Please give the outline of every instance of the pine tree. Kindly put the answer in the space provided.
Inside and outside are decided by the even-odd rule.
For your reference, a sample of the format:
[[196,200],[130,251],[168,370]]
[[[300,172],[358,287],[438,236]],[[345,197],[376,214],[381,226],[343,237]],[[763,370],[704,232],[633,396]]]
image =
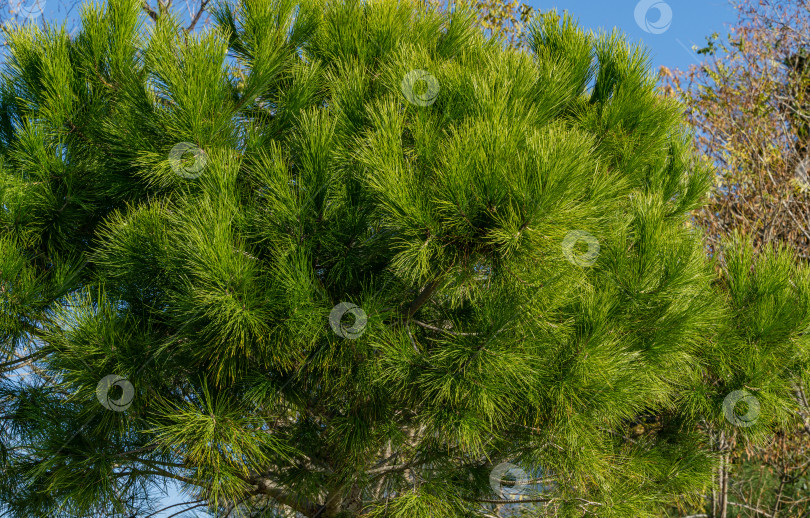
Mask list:
[[215,8],[216,29],[189,33],[168,13],[147,27],[137,1],[112,0],[105,6],[85,5],[81,32],[73,39],[60,27],[18,29],[9,35],[9,58],[0,81],[0,262],[3,365],[14,371],[23,349],[33,362],[23,379],[2,378],[3,503],[11,516],[146,516],[163,483],[178,482],[195,506],[220,516],[409,517],[491,516],[510,509],[536,516],[650,516],[705,489],[718,462],[704,430],[735,431],[757,441],[785,418],[794,382],[807,373],[810,276],[781,248],[755,258],[742,240],[710,259],[688,214],[700,206],[712,173],[696,160],[677,103],[658,94],[645,53],[617,34],[586,33],[569,17],[547,12],[531,24],[528,53],[507,48],[476,30],[473,10],[442,12],[404,1],[249,0]]

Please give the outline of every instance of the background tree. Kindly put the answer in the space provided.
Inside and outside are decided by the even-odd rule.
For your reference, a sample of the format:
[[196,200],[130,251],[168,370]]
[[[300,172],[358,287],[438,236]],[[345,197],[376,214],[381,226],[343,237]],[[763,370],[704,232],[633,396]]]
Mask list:
[[489,516],[521,495],[534,516],[656,516],[676,501],[697,499],[722,456],[704,438],[730,435],[742,418],[723,402],[740,392],[750,404],[740,434],[759,441],[790,417],[793,384],[807,373],[810,277],[787,250],[773,249],[755,257],[744,240],[733,241],[714,262],[705,256],[700,234],[689,222],[710,184],[710,171],[698,164],[677,103],[659,94],[644,53],[617,34],[586,34],[570,18],[550,13],[536,20],[529,33],[530,52],[521,52],[484,37],[471,10],[439,11],[404,2],[253,1],[220,5],[212,12],[217,27],[190,33],[168,12],[147,26],[141,3],[116,0],[83,9],[82,32],[71,38],[63,29],[27,27],[13,33],[0,87],[0,234],[4,245],[2,278],[4,351],[34,350],[36,369],[21,386],[9,386],[2,411],[6,447],[0,496],[11,516],[129,516],[149,513],[161,484],[176,480],[199,508],[222,515],[337,517]]
[[[806,61],[810,32],[810,7],[805,1],[744,1],[736,4],[739,19],[726,39],[713,34],[705,48],[697,51],[706,57],[703,63],[686,71],[662,70],[668,91],[684,102],[686,117],[697,130],[697,144],[706,161],[716,166],[715,184],[706,206],[695,213],[696,219],[706,230],[710,251],[715,252],[717,244],[733,231],[747,235],[758,249],[776,241],[793,246],[805,262],[810,255],[810,157],[808,153],[810,113],[810,73]],[[732,440],[725,442],[729,452],[728,468],[717,471],[714,497],[704,508],[715,517],[720,510],[711,503],[719,498],[730,503],[735,516],[803,516],[810,513],[810,500],[807,452],[810,447],[810,412],[806,383],[795,385],[794,417],[762,447]]]
[[797,0],[781,2],[747,0],[737,5],[739,20],[726,40],[713,35],[707,47],[698,51],[707,57],[704,63],[689,70],[676,73],[663,69],[669,92],[680,97],[685,103],[687,120],[697,130],[697,143],[703,155],[717,167],[716,183],[708,204],[697,213],[699,224],[706,229],[710,243],[716,243],[735,229],[751,237],[756,247],[772,241],[790,242],[804,259],[810,258],[810,213],[806,210],[810,199],[810,157],[807,153],[808,142],[810,70],[805,66],[806,54],[810,46],[810,13],[807,2]]

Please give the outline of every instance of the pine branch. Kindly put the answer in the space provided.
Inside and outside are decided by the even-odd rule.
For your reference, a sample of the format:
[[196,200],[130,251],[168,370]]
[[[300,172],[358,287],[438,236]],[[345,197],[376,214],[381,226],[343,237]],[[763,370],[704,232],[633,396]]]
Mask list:
[[318,505],[298,495],[275,486],[269,479],[260,478],[253,481],[253,484],[257,486],[256,493],[266,495],[272,498],[276,501],[300,513],[309,518],[313,518],[322,512],[323,506]]
[[440,279],[435,279],[429,282],[412,302],[407,309],[404,315],[404,320],[409,322],[423,305],[429,301],[431,297],[440,285]]
[[451,331],[447,329],[441,328],[434,326],[418,321],[412,318],[410,321],[424,328],[443,333],[449,334],[455,336],[479,336],[479,333],[466,333]]
[[158,16],[157,12],[153,9],[152,9],[147,0],[142,0],[142,8],[154,22],[157,22],[158,18]]
[[202,0],[199,8],[189,24],[186,29],[187,33],[193,31],[200,18],[202,14],[205,10],[210,0]]

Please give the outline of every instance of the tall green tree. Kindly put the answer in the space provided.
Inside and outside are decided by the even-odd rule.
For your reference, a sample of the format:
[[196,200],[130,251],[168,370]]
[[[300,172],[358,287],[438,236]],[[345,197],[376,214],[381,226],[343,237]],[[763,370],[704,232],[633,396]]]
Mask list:
[[150,513],[162,483],[177,482],[198,508],[223,516],[390,517],[492,516],[520,498],[534,516],[650,516],[705,489],[719,460],[700,429],[735,430],[755,441],[786,419],[794,382],[807,373],[810,278],[785,249],[752,256],[750,244],[737,240],[710,260],[690,219],[710,184],[710,172],[696,160],[677,103],[659,95],[644,52],[617,35],[585,33],[570,17],[548,13],[532,22],[528,53],[506,48],[477,29],[474,10],[438,11],[416,2],[251,0],[214,9],[216,27],[190,34],[168,13],[146,28],[140,3],[116,0],[84,7],[82,31],[74,38],[58,27],[14,31],[0,82],[0,266],[3,354],[13,363],[24,348],[36,354],[22,382],[3,376],[1,501],[11,516],[142,516]]

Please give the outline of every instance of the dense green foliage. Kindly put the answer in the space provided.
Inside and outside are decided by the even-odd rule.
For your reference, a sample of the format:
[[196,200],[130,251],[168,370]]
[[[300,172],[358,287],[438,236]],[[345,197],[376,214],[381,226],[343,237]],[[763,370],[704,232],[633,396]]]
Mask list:
[[755,392],[761,414],[740,432],[756,440],[784,420],[797,377],[807,372],[810,278],[783,249],[754,257],[741,241],[710,261],[689,216],[708,189],[710,173],[696,161],[676,103],[658,95],[643,52],[616,34],[594,35],[554,12],[534,20],[528,53],[509,49],[479,33],[470,10],[441,13],[406,2],[254,0],[216,8],[217,29],[187,35],[169,15],[146,29],[136,2],[114,0],[105,8],[86,5],[79,35],[27,27],[13,33],[0,87],[0,235],[1,333],[4,357],[36,350],[32,372],[19,383],[5,372],[1,395],[4,451],[0,497],[14,516],[142,515],[162,482],[176,481],[210,510],[268,516],[278,507],[312,518],[481,516],[514,496],[494,481],[508,462],[545,481],[522,488],[535,516],[657,516],[665,506],[705,489],[715,462],[704,432],[734,428],[722,402],[735,389]]

